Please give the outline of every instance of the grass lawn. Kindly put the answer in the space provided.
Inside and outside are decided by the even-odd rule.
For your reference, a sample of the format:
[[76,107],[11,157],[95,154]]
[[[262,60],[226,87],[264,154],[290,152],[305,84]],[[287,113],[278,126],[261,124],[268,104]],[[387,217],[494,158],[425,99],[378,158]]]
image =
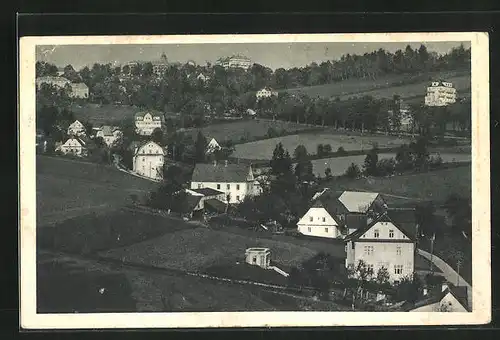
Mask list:
[[351,190],[377,192],[381,193],[388,198],[393,198],[405,200],[431,200],[438,204],[443,203],[451,193],[456,193],[463,196],[470,196],[472,188],[471,171],[471,165],[420,173],[403,175],[384,178],[362,178],[355,180],[344,178],[335,179],[323,186],[329,187],[333,190]]
[[364,80],[354,79],[330,84],[306,87],[283,90],[290,93],[304,93],[310,96],[331,97],[338,97],[342,100],[348,99],[349,97],[356,96],[370,95],[381,98],[392,98],[393,95],[397,94],[404,98],[409,98],[419,96],[425,96],[426,88],[431,80],[430,78],[435,79],[442,78],[453,83],[457,91],[470,91],[471,83],[470,74],[451,72],[438,72],[440,73],[429,74],[427,79],[412,84],[402,85],[394,85],[409,78],[407,75],[393,75],[374,80]]
[[[344,174],[349,166],[353,163],[358,165],[362,169],[366,155],[352,155],[354,156],[337,157],[312,160],[311,162],[313,166],[313,172],[316,176],[325,177],[325,170],[329,167],[331,170],[333,176],[340,176]],[[471,154],[463,153],[439,153],[444,163],[451,162],[460,162],[471,161]],[[394,153],[378,153],[379,160],[385,158],[395,158],[396,154]]]
[[111,166],[82,162],[55,157],[37,156],[36,161],[37,225],[39,226],[94,212],[102,212],[130,203],[130,195],[135,194],[140,197],[147,194],[159,184],[121,172]]
[[252,247],[266,247],[271,249],[271,261],[275,263],[286,267],[297,266],[307,259],[313,257],[318,252],[313,249],[281,240],[276,240],[247,235],[240,235],[228,232],[213,230],[203,227],[185,230],[170,233],[154,239],[122,248],[101,252],[102,256],[121,259],[135,263],[148,264],[155,266],[191,271],[202,271],[211,266],[223,264],[233,264],[238,261],[243,263],[246,249]]
[[97,104],[88,103],[84,105],[79,105],[75,104],[71,106],[71,110],[74,114],[76,119],[90,122],[95,125],[100,124],[112,123],[113,124],[118,124],[125,119],[133,118],[136,113],[142,111],[142,110],[136,107],[127,105]]
[[304,145],[310,154],[316,154],[318,144],[330,144],[333,151],[337,151],[338,147],[343,147],[345,151],[364,150],[370,150],[375,142],[377,143],[379,148],[385,148],[396,147],[400,145],[410,143],[407,139],[391,136],[383,136],[377,135],[373,136],[366,134],[362,136],[358,134],[336,133],[306,133],[284,136],[236,145],[232,157],[247,159],[260,159],[267,160],[271,159],[274,149],[280,141],[292,156],[295,149],[298,145]]
[[42,228],[37,231],[37,245],[43,249],[50,249],[72,253],[86,254],[113,248],[126,246],[169,233],[194,227],[191,225],[179,220],[166,218],[143,213],[124,210],[118,210],[99,215],[91,214],[77,217],[60,222],[49,228]]
[[298,132],[311,129],[311,127],[303,124],[299,124],[292,122],[267,120],[261,119],[252,119],[248,120],[241,120],[230,122],[212,124],[198,129],[191,129],[189,130],[195,140],[195,138],[200,130],[209,142],[210,138],[215,138],[220,143],[231,140],[234,143],[240,143],[243,137],[245,141],[251,141],[257,139],[266,137],[269,128],[273,128],[279,133],[285,130],[287,133],[294,132]]

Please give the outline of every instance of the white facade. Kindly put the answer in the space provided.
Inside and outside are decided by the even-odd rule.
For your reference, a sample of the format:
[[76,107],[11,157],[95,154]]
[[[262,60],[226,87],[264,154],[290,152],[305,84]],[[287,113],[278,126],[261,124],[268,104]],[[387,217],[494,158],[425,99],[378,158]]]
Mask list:
[[[231,204],[235,204],[239,203],[244,200],[247,195],[255,195],[253,182],[220,182],[191,182],[191,189],[211,188],[219,191],[224,192],[223,202],[227,202]],[[229,201],[226,199],[229,195]]]
[[456,102],[457,95],[456,90],[453,86],[453,84],[448,82],[432,82],[430,86],[427,89],[427,93],[425,97],[425,106],[446,106],[452,104]]
[[123,136],[123,132],[117,128],[113,128],[109,127],[105,128],[104,127],[102,128],[97,130],[97,132],[95,136],[98,137],[102,138],[105,144],[109,147],[113,146],[113,145],[121,140]]
[[60,88],[64,88],[67,85],[71,85],[71,82],[67,79],[63,77],[45,76],[44,77],[40,77],[36,79],[36,83],[37,89],[41,87],[42,84],[49,84],[56,87]]
[[319,207],[311,207],[307,212],[299,221],[297,224],[298,228],[298,232],[305,235],[320,237],[332,238],[336,238],[341,236],[341,231],[339,230],[339,226],[336,220],[327,212],[325,208]]
[[464,313],[469,312],[455,297],[451,292],[448,292],[440,301],[436,302],[416,308],[409,311],[412,312],[459,312]]
[[251,265],[255,265],[263,268],[266,269],[271,266],[270,265],[270,258],[271,256],[270,249],[266,248],[248,248],[245,253],[245,262]]
[[143,114],[136,114],[135,120],[136,132],[140,135],[151,135],[156,128],[162,128],[162,121],[160,115],[154,115],[148,112]]
[[264,98],[268,98],[272,96],[278,96],[278,92],[268,88],[264,88],[256,92],[256,96],[257,100]]
[[67,133],[70,136],[82,136],[86,135],[86,131],[85,126],[79,121],[77,120],[71,124],[68,128]]
[[134,155],[133,160],[133,171],[140,175],[157,180],[161,180],[162,178],[164,159],[164,151],[162,147],[154,142],[150,141],[137,149]]
[[89,96],[89,89],[87,85],[83,83],[74,83],[76,84],[71,84],[71,90],[70,97],[75,98],[88,98]]
[[388,270],[391,282],[400,281],[403,277],[414,274],[414,266],[415,244],[396,226],[392,222],[380,221],[373,224],[370,228],[357,238],[347,241],[346,248],[347,255],[346,260],[346,267],[350,266],[354,266],[362,259],[368,266],[372,268],[375,275],[382,266]]
[[226,58],[218,62],[219,65],[227,69],[230,68],[242,68],[246,70],[250,68],[252,64],[251,60],[245,57],[239,56],[234,56]]
[[221,147],[217,141],[213,138],[212,138],[208,144],[206,149],[206,153],[211,153],[217,150],[220,150],[221,148]]
[[60,151],[64,154],[69,154],[81,157],[85,156],[88,154],[88,150],[84,142],[81,140],[77,138],[69,138],[65,143],[58,147],[59,152]]

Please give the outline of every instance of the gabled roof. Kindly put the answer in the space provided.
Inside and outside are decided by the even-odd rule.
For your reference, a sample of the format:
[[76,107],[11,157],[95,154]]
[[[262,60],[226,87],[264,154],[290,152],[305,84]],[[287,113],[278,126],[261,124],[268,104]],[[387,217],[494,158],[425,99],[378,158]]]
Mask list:
[[247,165],[235,164],[216,164],[216,165],[204,163],[197,163],[194,169],[192,177],[192,182],[219,182],[223,183],[232,182],[246,182],[250,171],[251,167]]
[[195,192],[201,194],[206,197],[211,196],[215,196],[220,195],[225,193],[211,188],[200,188],[198,189],[190,189],[190,190]]
[[[371,228],[376,224],[380,222],[390,222],[404,234],[409,240],[414,241],[415,239],[415,234],[408,232],[393,220],[389,216],[387,212],[381,215],[377,218],[372,221],[365,226],[357,230],[348,236],[347,236],[345,240],[355,241],[361,238],[361,236],[367,232]],[[380,241],[382,242],[386,241],[385,239]],[[397,241],[402,241],[400,240],[394,240]]]
[[104,136],[113,136],[113,133],[119,129],[118,127],[105,125],[100,128]]
[[345,191],[337,198],[345,207],[349,212],[361,213],[365,213],[367,208],[371,206],[375,200],[379,195],[378,193],[370,192]]
[[412,240],[416,238],[416,228],[417,224],[416,220],[415,209],[413,208],[390,208],[386,211],[388,215],[395,225],[399,228]]
[[226,204],[216,199],[209,199],[204,202],[205,207],[209,209],[209,210],[213,210],[217,212],[222,212],[222,213],[226,211]]
[[160,117],[160,120],[164,121],[163,120],[163,115],[161,112],[153,111],[140,111],[142,112],[137,112],[134,116],[135,120],[136,119],[140,117],[144,117],[146,114],[150,113],[154,120],[155,117]]
[[87,143],[83,138],[75,137],[72,137],[68,138],[64,144],[65,144],[70,140],[75,140],[83,147],[84,147],[88,144]]
[[444,291],[430,292],[430,296],[428,296],[418,301],[413,304],[408,303],[404,308],[404,311],[410,311],[422,307],[429,305],[435,304],[441,302],[446,295],[450,293],[466,310],[470,312],[471,310],[469,306],[468,300],[467,287],[463,286],[459,286],[449,285]]
[[[137,148],[137,152],[134,154],[137,154],[142,148],[151,143],[158,147],[162,149],[163,154],[165,154],[165,149],[158,144],[153,141],[150,140],[150,141],[145,142],[138,146]],[[153,154],[154,156],[158,156],[157,154]],[[146,154],[141,154],[144,155],[148,155]]]
[[72,83],[71,85],[72,89],[79,89],[88,90],[88,86],[84,83]]

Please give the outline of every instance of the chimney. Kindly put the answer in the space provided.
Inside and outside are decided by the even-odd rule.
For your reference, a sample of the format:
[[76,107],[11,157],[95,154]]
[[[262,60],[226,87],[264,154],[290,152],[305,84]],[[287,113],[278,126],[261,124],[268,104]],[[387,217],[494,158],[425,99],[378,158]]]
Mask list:
[[441,291],[443,292],[448,288],[448,284],[447,282],[443,282],[442,284],[442,288]]
[[228,164],[228,160],[225,160],[225,166],[226,168]]

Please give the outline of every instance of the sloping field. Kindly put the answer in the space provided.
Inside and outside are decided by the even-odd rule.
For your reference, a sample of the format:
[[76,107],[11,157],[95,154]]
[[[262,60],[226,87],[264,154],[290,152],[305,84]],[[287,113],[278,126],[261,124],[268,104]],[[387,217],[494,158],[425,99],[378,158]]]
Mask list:
[[[333,176],[339,176],[344,174],[351,163],[357,164],[361,170],[364,163],[365,155],[354,155],[352,156],[340,157],[312,160],[311,162],[313,166],[313,173],[318,176],[323,177],[325,176],[325,169],[330,168]],[[439,153],[444,163],[453,162],[471,162],[471,154],[459,153],[454,154],[450,153]],[[389,158],[393,158],[397,155],[394,153],[382,153],[378,155],[379,159]],[[432,156],[436,155],[431,153]]]
[[237,261],[244,261],[245,249],[252,247],[267,247],[272,249],[271,260],[278,264],[282,264],[289,267],[299,265],[305,260],[316,255],[316,251],[296,244],[256,237],[239,235],[227,232],[212,230],[204,227],[186,230],[167,234],[161,237],[123,248],[109,250],[99,254],[108,257],[122,259],[126,261],[149,264],[155,266],[191,271],[201,271],[206,268],[219,264],[235,263]]
[[38,226],[93,212],[104,211],[118,207],[130,202],[130,195],[135,194],[140,197],[147,194],[160,184],[143,179],[135,177],[119,171],[113,167],[53,157],[37,156],[36,165],[37,221]]
[[142,111],[139,108],[127,105],[99,104],[93,104],[89,103],[84,105],[72,105],[71,110],[74,114],[76,119],[78,119],[91,122],[92,124],[115,123],[119,123],[125,119],[129,118],[133,118],[136,113]]
[[193,129],[189,130],[194,139],[200,130],[208,140],[215,138],[220,143],[225,141],[240,142],[243,137],[246,141],[267,136],[269,128],[273,128],[277,133],[284,131],[288,133],[301,131],[311,129],[311,127],[303,124],[299,124],[291,122],[256,119],[250,120],[241,120],[232,122],[212,124],[200,129]]
[[379,192],[389,197],[393,196],[421,200],[431,200],[437,203],[441,203],[445,201],[450,193],[455,193],[467,197],[471,195],[472,186],[471,173],[471,165],[422,173],[397,176],[386,178],[363,178],[356,180],[334,180],[329,186],[334,190],[349,190]]
[[286,148],[292,156],[295,149],[298,145],[304,145],[310,154],[315,154],[317,149],[317,144],[330,144],[333,151],[337,151],[338,147],[343,147],[345,151],[364,150],[368,150],[372,148],[374,142],[377,142],[379,148],[385,148],[396,147],[410,142],[406,139],[390,136],[369,136],[351,135],[338,133],[334,134],[316,133],[318,134],[304,133],[268,139],[236,145],[232,156],[237,158],[252,159],[262,159],[267,160],[271,159],[274,149],[278,143],[282,143],[284,148]]
[[442,72],[426,75],[428,76],[421,76],[422,80],[409,85],[398,85],[398,83],[408,79],[409,77],[405,75],[396,75],[384,77],[376,80],[366,80],[354,79],[330,84],[306,87],[283,90],[283,92],[296,93],[303,93],[310,96],[317,97],[338,97],[341,99],[346,99],[353,96],[372,95],[376,97],[392,98],[393,94],[399,94],[402,98],[406,98],[425,95],[427,86],[431,79],[445,79],[453,83],[459,92],[463,91],[470,92],[471,83],[470,78],[470,74],[464,74],[464,72]]

